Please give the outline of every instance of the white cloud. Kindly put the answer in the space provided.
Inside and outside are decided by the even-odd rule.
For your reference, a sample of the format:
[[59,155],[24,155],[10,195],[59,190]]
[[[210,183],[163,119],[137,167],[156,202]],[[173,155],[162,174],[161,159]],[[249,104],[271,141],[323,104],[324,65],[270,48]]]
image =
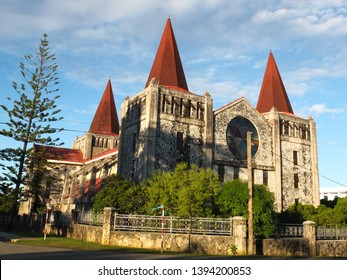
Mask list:
[[343,112],[343,109],[331,108],[327,107],[324,103],[319,103],[321,104],[315,104],[310,107],[309,110],[311,113],[322,114],[335,114]]

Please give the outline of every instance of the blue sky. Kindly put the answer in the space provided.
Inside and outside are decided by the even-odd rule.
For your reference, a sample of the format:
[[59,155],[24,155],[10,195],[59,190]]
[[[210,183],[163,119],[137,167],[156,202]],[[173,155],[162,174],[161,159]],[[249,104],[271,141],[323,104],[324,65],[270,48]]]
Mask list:
[[[347,135],[347,3],[342,0],[275,1],[269,0],[255,1],[229,0],[126,0],[31,0],[1,0],[0,5],[1,30],[0,34],[0,104],[8,104],[6,98],[15,96],[11,81],[21,81],[19,63],[24,60],[23,56],[36,51],[43,33],[47,32],[52,51],[56,54],[60,80],[60,98],[57,103],[65,120],[55,126],[68,129],[59,135],[66,147],[71,147],[73,139],[88,130],[97,106],[109,78],[111,78],[118,113],[124,97],[133,95],[144,89],[168,15],[170,16],[190,91],[200,94],[208,90],[214,99],[214,110],[242,96],[246,97],[252,105],[256,105],[270,49],[272,50],[295,114],[302,117],[312,116],[317,124],[320,182],[321,188],[347,186],[347,143],[343,141]],[[17,145],[4,137],[0,137],[0,146]],[[0,111],[0,123],[7,120],[6,115]]]

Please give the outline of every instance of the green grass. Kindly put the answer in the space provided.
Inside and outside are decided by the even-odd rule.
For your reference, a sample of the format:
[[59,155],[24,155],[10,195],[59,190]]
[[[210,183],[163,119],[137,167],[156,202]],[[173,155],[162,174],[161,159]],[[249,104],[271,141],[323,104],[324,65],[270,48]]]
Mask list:
[[[46,237],[46,240],[44,240],[43,236],[39,237],[35,237],[27,236],[31,238],[29,239],[18,240],[15,244],[26,245],[37,246],[56,247],[73,249],[78,250],[130,250],[138,252],[152,253],[155,254],[160,253],[160,251],[156,250],[136,248],[123,247],[108,245],[104,245],[94,242],[88,242],[80,240],[63,237],[49,236]],[[173,252],[164,252],[167,254],[178,254]]]
[[18,244],[38,246],[57,247],[68,248],[72,249],[85,250],[105,250],[120,249],[119,247],[104,245],[98,243],[81,241],[81,240],[72,239],[64,237],[59,237],[47,236],[45,241],[43,237],[44,236],[40,237],[35,237],[28,239],[20,240],[16,242]]

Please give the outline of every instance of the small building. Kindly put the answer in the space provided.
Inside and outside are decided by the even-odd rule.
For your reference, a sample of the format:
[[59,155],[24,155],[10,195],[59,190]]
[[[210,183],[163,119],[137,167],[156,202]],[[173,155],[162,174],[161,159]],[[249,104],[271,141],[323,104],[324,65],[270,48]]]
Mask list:
[[337,198],[346,198],[347,196],[347,187],[337,187],[333,188],[321,188],[320,191],[320,199],[329,200],[333,200]]

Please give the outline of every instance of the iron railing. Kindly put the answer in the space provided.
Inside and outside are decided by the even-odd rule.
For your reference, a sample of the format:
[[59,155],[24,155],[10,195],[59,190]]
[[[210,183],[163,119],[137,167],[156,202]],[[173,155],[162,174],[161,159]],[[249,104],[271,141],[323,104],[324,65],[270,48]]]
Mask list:
[[275,235],[277,237],[303,237],[303,225],[297,224],[279,224],[277,227]]
[[347,228],[331,227],[324,227],[318,226],[316,229],[316,236],[317,240],[347,240]]
[[78,224],[82,224],[99,226],[103,225],[103,212],[97,213],[91,212],[93,211],[81,211],[78,215],[77,222]]
[[[206,218],[198,218],[194,217],[190,218],[183,218],[171,216],[166,216],[164,219],[164,232],[169,233],[199,234],[218,235],[225,235],[229,236],[232,235],[232,219]],[[113,231],[133,231],[162,232],[162,217],[160,216],[134,215],[120,214],[114,214],[114,222]]]

